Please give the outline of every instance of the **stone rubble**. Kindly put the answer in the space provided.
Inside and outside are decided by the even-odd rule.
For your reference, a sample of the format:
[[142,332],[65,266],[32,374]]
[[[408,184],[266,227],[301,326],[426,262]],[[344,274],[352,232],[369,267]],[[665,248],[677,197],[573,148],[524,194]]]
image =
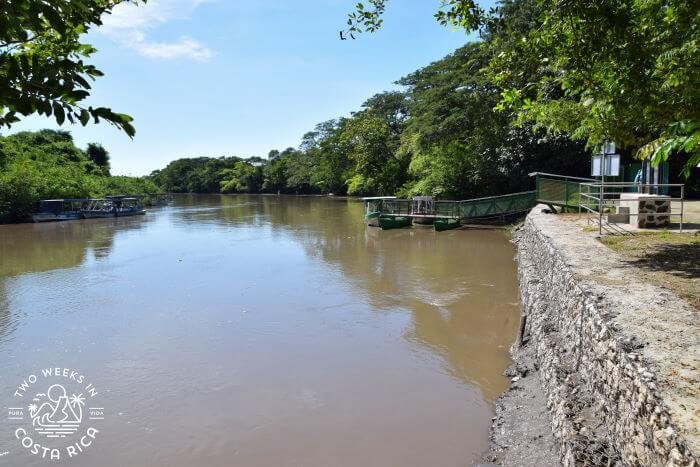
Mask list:
[[[698,436],[700,330],[696,311],[668,291],[646,284],[638,284],[633,274],[613,253],[587,233],[573,231],[573,227],[543,212],[541,205],[533,210],[516,234],[518,271],[524,320],[521,338],[534,348],[540,382],[551,419],[551,427],[560,460],[564,465],[697,466]],[[671,379],[676,367],[684,369],[688,381],[684,384],[672,384]]]

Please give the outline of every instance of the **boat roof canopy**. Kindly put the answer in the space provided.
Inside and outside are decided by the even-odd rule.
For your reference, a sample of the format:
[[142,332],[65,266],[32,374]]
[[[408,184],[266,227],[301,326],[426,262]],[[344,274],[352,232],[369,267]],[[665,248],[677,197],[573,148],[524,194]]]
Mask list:
[[365,197],[361,199],[364,201],[378,200],[393,199],[397,199],[397,197],[395,196],[380,196],[378,197]]

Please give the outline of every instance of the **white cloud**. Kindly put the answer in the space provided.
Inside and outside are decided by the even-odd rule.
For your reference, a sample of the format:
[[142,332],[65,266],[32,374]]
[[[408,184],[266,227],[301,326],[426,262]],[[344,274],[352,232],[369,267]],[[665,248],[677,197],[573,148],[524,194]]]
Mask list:
[[148,31],[173,20],[185,20],[198,6],[212,0],[150,0],[145,4],[122,3],[115,7],[111,15],[106,15],[103,19],[103,25],[97,30],[115,42],[123,46],[134,50],[141,55],[146,57],[164,59],[185,58],[203,61],[210,59],[213,55],[212,50],[195,39],[185,36],[173,41],[162,41],[149,38]]
[[186,37],[182,37],[177,42],[161,42],[145,41],[140,44],[138,50],[141,54],[148,57],[168,59],[182,57],[191,58],[197,60],[207,60],[211,58],[212,54],[211,50],[196,41]]

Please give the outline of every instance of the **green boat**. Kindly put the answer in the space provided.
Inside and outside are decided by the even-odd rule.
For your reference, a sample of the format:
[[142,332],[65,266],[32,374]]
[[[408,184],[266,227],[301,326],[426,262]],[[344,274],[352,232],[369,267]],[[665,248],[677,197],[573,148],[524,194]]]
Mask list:
[[368,225],[370,226],[377,227],[379,226],[379,217],[381,216],[381,212],[377,211],[373,211],[375,212],[370,212],[365,215],[365,221],[366,219]]
[[458,227],[461,225],[459,219],[449,218],[439,218],[434,220],[434,227],[435,231],[443,231],[453,229]]
[[384,200],[393,200],[397,197],[389,196],[384,196],[382,197],[367,197],[362,199],[365,203],[365,219],[368,225],[375,227],[379,227],[379,218],[381,217],[383,206]]
[[399,216],[379,216],[379,226],[384,230],[398,228],[406,227],[411,225],[411,220],[409,217]]

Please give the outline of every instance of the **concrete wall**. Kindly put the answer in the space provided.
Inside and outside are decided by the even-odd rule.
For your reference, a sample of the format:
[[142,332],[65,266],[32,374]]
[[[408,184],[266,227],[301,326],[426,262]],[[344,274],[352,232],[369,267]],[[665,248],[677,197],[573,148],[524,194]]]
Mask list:
[[518,269],[524,318],[523,338],[535,346],[540,378],[551,417],[554,436],[564,465],[698,465],[693,449],[697,450],[698,388],[669,388],[667,379],[674,373],[673,365],[697,365],[698,333],[666,351],[654,340],[673,338],[673,328],[663,330],[657,335],[640,331],[643,326],[655,326],[651,314],[657,306],[662,315],[671,313],[680,326],[689,326],[697,332],[697,313],[681,302],[669,306],[673,299],[650,304],[651,296],[668,297],[668,292],[637,283],[629,269],[608,249],[578,227],[546,214],[537,207],[516,234]]

